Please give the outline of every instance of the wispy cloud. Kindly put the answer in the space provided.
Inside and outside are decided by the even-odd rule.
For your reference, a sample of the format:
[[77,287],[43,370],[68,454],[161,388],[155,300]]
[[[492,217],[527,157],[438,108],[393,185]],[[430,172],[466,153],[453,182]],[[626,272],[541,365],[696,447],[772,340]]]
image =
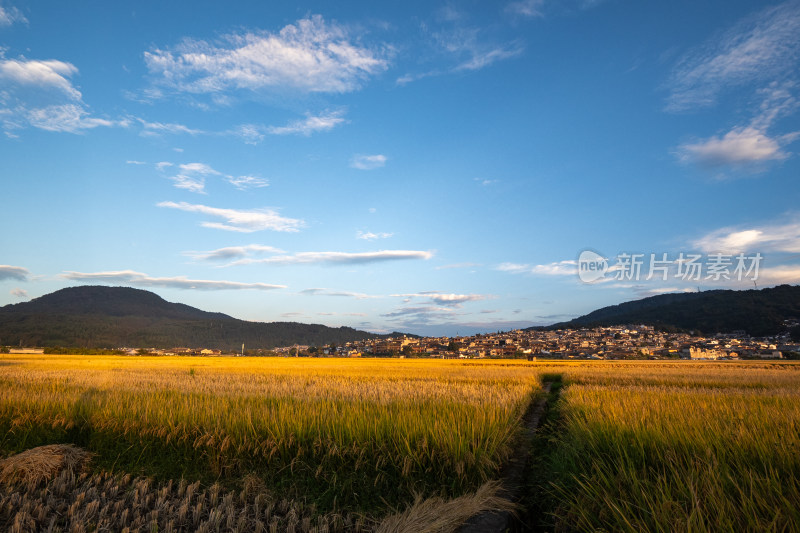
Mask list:
[[381,232],[377,233],[369,232],[357,231],[356,238],[369,241],[373,240],[389,238],[393,236],[393,233]]
[[466,70],[471,71],[479,70],[489,66],[498,61],[514,57],[521,54],[524,50],[521,44],[516,43],[506,46],[500,46],[487,49],[467,49],[471,55],[452,70],[455,72]]
[[16,266],[4,265],[0,265],[0,281],[4,280],[13,279],[21,281],[27,281],[28,277],[31,273],[25,268]]
[[436,268],[437,270],[448,269],[472,268],[483,266],[479,263],[467,262],[457,263],[438,266]]
[[31,126],[48,131],[76,133],[102,126],[107,127],[121,124],[117,122],[98,118],[90,117],[88,111],[82,106],[74,104],[62,104],[27,110],[26,117]]
[[265,253],[280,254],[284,251],[271,246],[256,244],[250,245],[226,247],[210,251],[204,251],[198,252],[192,251],[184,252],[184,255],[191,257],[196,260],[215,261],[219,261],[223,260],[228,261],[248,257],[254,254]]
[[[192,163],[182,164],[178,165],[178,173],[168,178],[173,181],[176,188],[180,188],[196,193],[205,194],[205,185],[207,177],[219,176],[239,190],[246,190],[252,188],[259,188],[269,186],[269,181],[263,178],[252,176],[232,176],[221,172],[204,163],[194,162]],[[169,162],[158,162],[155,167],[160,171],[164,171],[171,168],[176,165]]]
[[168,90],[196,94],[212,94],[235,90],[258,92],[278,90],[307,92],[342,93],[357,90],[364,81],[389,67],[384,51],[369,49],[352,40],[346,28],[334,23],[326,23],[321,16],[315,15],[286,26],[277,33],[263,32],[250,32],[228,35],[214,43],[188,38],[173,48],[151,50],[145,53],[145,62],[156,84]]
[[245,210],[218,208],[197,204],[191,204],[184,202],[177,202],[165,201],[157,204],[158,207],[162,207],[203,214],[222,219],[226,222],[202,222],[200,226],[244,233],[266,230],[289,232],[296,232],[305,225],[304,221],[281,216],[275,211],[271,209]]
[[577,275],[577,262],[573,260],[562,261],[536,265],[512,263],[508,262],[498,265],[495,270],[517,274],[523,273],[537,275]]
[[225,180],[239,190],[246,190],[254,188],[261,188],[269,186],[269,180],[264,178],[253,176],[234,176],[226,175]]
[[145,165],[146,163],[146,162],[135,160],[126,160],[126,164],[135,165]]
[[275,255],[271,257],[258,259],[246,258],[234,262],[229,265],[258,264],[363,264],[388,261],[403,260],[426,260],[433,257],[433,253],[429,251],[399,250],[384,250],[373,252],[359,252],[355,253],[330,251],[320,252],[300,252],[292,254]]
[[[288,253],[275,247],[257,244],[228,247],[210,251],[188,251],[183,254],[196,260],[211,261],[232,261],[225,266],[233,266],[251,264],[357,264],[396,260],[419,259],[427,260],[433,256],[433,252],[421,251],[397,250],[385,250],[374,252],[308,252]],[[270,257],[258,257],[268,253]]]
[[170,177],[176,188],[186,189],[192,192],[205,194],[205,180],[207,176],[221,175],[220,173],[209,166],[202,163],[179,164],[180,172],[174,176]]
[[239,137],[247,144],[256,145],[263,140],[265,136],[264,131],[264,127],[256,124],[242,124],[237,126],[232,130],[227,133]]
[[10,291],[10,294],[16,298],[20,298],[27,299],[29,296],[27,291],[21,288],[15,288]]
[[388,318],[396,318],[401,317],[407,320],[412,318],[416,321],[420,321],[426,323],[432,320],[447,320],[459,315],[456,311],[449,307],[425,306],[412,306],[408,307],[403,307],[387,313],[379,315]]
[[385,166],[387,159],[386,155],[378,154],[373,155],[357,155],[353,156],[350,162],[350,167],[362,170],[371,170]]
[[480,70],[500,61],[518,56],[523,53],[524,47],[521,42],[516,41],[499,44],[484,37],[481,29],[465,25],[460,17],[446,19],[447,24],[437,30],[429,31],[427,24],[422,28],[431,48],[431,56],[438,57],[446,66],[415,73],[408,73],[395,80],[401,85],[429,77],[455,73]]
[[504,10],[507,12],[516,15],[520,15],[526,17],[541,17],[543,14],[541,9],[544,3],[544,0],[522,0],[509,3]]
[[287,286],[262,283],[247,283],[230,281],[200,280],[189,279],[184,276],[170,277],[151,277],[146,274],[129,270],[111,271],[87,273],[68,271],[60,275],[61,278],[76,281],[85,281],[115,283],[121,283],[139,286],[205,290],[244,290],[248,289],[261,290],[285,289]]
[[781,265],[783,266],[769,267],[760,269],[759,276],[760,284],[768,284],[772,285],[783,284],[796,284],[800,283],[800,266],[794,265]]
[[300,135],[309,136],[314,133],[328,131],[345,122],[343,109],[324,113],[316,116],[307,113],[306,119],[292,121],[285,126],[272,126],[266,129],[266,132],[275,135]]
[[143,136],[156,136],[164,134],[186,134],[194,136],[206,133],[202,130],[194,129],[182,124],[172,123],[151,122],[138,118],[134,119],[141,124],[143,128],[141,134]]
[[775,6],[767,7],[755,15],[743,20],[721,36],[716,36],[703,46],[688,53],[678,62],[669,81],[670,93],[666,106],[668,111],[681,111],[715,104],[719,95],[729,88],[757,82],[761,83],[773,81],[796,75],[800,46],[800,5],[797,1],[791,0]]
[[359,299],[358,300],[375,298],[377,297],[366,294],[357,292],[336,290],[324,288],[311,288],[300,291],[304,295],[343,297]]
[[800,222],[794,221],[784,224],[771,224],[747,227],[726,227],[715,230],[695,240],[691,243],[694,248],[709,253],[774,252],[800,253]]
[[27,24],[28,20],[20,10],[12,6],[6,7],[0,6],[0,27],[5,27],[10,26],[15,23]]

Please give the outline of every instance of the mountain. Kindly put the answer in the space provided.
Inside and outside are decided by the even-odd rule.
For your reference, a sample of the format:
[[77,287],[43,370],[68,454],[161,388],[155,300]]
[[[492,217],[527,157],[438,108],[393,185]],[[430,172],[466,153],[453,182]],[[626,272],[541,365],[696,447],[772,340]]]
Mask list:
[[322,325],[291,322],[278,322],[266,323],[238,320],[222,313],[207,312],[183,304],[168,302],[152,292],[124,287],[83,286],[63,289],[27,302],[0,307],[0,345],[55,346],[88,348],[137,347],[170,348],[179,346],[228,350],[239,350],[243,342],[248,348],[271,348],[296,344],[305,344],[319,346],[373,338],[377,335],[347,327],[333,328]]
[[742,330],[753,336],[761,336],[774,334],[785,331],[784,320],[800,319],[800,286],[781,285],[776,287],[758,290],[715,290],[692,293],[665,294],[602,308],[567,322],[554,324],[546,329],[556,329],[633,324],[644,324],[666,329],[693,330],[709,334]]

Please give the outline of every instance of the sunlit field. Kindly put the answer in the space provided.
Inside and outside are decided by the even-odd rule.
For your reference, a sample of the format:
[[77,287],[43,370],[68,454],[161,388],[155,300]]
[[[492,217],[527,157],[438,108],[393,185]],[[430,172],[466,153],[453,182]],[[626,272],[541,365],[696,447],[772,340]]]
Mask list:
[[51,506],[53,516],[74,513],[78,521],[105,508],[112,523],[142,530],[171,523],[178,529],[356,531],[377,529],[381,518],[406,508],[417,498],[470,496],[499,476],[499,468],[522,442],[517,439],[523,415],[533,399],[544,398],[543,381],[559,383],[534,445],[520,527],[560,531],[741,531],[799,531],[800,514],[800,365],[774,362],[559,362],[360,359],[25,356],[8,355],[0,357],[0,458],[45,444],[72,443],[92,453],[92,472],[77,480],[63,476],[32,493],[0,501],[8,521],[23,515],[24,502],[60,494],[63,500],[96,498],[96,507]]
[[251,473],[261,478],[274,490],[289,498],[309,500],[324,509],[378,510],[413,498],[415,494],[451,496],[473,490],[492,477],[507,455],[525,409],[540,389],[537,371],[531,367],[493,365],[477,367],[457,361],[304,359],[259,358],[101,357],[50,356],[23,358],[6,357],[0,362],[0,448],[6,454],[53,442],[70,442],[94,451],[96,463],[108,468],[163,477],[231,481]]
[[566,385],[554,419],[547,429],[549,440],[544,467],[546,479],[538,478],[540,497],[549,498],[547,523],[556,530],[659,531],[800,531],[800,365],[751,362],[745,363],[680,363],[600,364],[560,367]]

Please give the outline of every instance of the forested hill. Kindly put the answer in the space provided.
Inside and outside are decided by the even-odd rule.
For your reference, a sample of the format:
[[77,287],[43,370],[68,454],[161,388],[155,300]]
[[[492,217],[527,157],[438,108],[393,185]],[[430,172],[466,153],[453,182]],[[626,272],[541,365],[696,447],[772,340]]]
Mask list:
[[757,290],[715,290],[692,293],[665,294],[602,308],[570,321],[552,325],[547,329],[605,326],[625,324],[644,324],[668,329],[693,330],[708,334],[741,330],[755,336],[775,334],[785,330],[784,320],[800,319],[800,286],[781,285],[776,287]]
[[239,350],[243,343],[249,348],[270,348],[295,344],[305,344],[317,346],[373,338],[377,335],[347,327],[333,328],[322,325],[291,322],[262,323],[239,320],[221,313],[207,312],[182,304],[168,302],[152,292],[138,289],[119,287],[83,286],[63,289],[27,302],[0,307],[0,345],[51,346],[90,348],[141,347],[167,348],[182,347]]

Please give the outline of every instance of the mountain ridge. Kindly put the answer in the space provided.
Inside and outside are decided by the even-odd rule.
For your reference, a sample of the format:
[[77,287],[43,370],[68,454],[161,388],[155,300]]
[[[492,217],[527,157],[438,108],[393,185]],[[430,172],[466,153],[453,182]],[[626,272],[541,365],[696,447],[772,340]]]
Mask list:
[[317,324],[306,324],[294,322],[255,322],[240,320],[225,314],[205,311],[184,304],[169,302],[149,291],[126,287],[80,286],[62,289],[29,301],[0,307],[0,341],[6,345],[53,346],[88,348],[136,347],[169,348],[180,346],[238,351],[243,343],[247,346],[266,349],[296,344],[305,344],[319,346],[332,343],[341,343],[384,336],[343,326],[335,328]]
[[661,328],[712,333],[725,333],[742,330],[753,336],[772,335],[785,330],[784,320],[800,319],[800,286],[780,285],[773,288],[741,290],[716,290],[688,293],[669,293],[604,307],[569,321],[553,324],[543,329],[559,329],[630,324],[642,324]]

